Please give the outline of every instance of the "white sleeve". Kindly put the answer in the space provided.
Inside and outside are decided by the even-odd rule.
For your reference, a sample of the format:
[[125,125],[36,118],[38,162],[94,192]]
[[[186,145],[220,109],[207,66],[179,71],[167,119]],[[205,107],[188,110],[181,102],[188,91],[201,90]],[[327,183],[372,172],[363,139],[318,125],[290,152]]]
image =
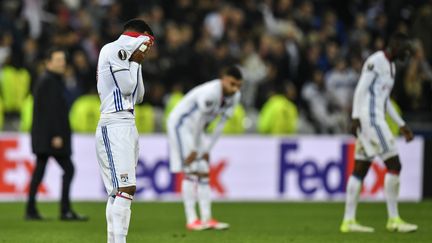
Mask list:
[[111,72],[113,76],[116,86],[119,88],[122,95],[129,96],[132,94],[135,89],[136,85],[138,81],[138,74],[137,76],[138,70],[140,65],[138,63],[134,62],[129,62],[128,60],[129,64],[127,68],[121,67],[116,63],[111,63]]
[[352,116],[353,119],[358,119],[360,114],[359,115],[362,104],[361,100],[364,99],[364,98],[368,91],[368,88],[373,81],[377,76],[378,74],[374,69],[374,65],[371,61],[366,61],[362,70],[362,72],[356,87],[354,94]]
[[401,127],[405,125],[405,123],[401,117],[395,109],[393,105],[391,103],[390,99],[387,99],[386,104],[386,109],[388,114],[389,114],[393,121],[397,123],[399,127]]
[[140,66],[137,72],[138,79],[136,95],[136,104],[142,103],[144,96],[145,91],[144,87],[144,83],[142,75],[142,70],[141,66]]
[[209,152],[213,147],[223,131],[223,129],[227,120],[233,116],[234,110],[240,102],[240,92],[236,93],[233,99],[233,102],[230,107],[227,108],[225,112],[221,114],[221,118],[215,128],[212,134],[205,150],[205,152]]
[[213,147],[216,143],[216,142],[222,133],[226,122],[228,119],[228,117],[224,114],[222,114],[220,121],[219,121],[210,137],[206,147],[205,146],[204,153],[208,153]]

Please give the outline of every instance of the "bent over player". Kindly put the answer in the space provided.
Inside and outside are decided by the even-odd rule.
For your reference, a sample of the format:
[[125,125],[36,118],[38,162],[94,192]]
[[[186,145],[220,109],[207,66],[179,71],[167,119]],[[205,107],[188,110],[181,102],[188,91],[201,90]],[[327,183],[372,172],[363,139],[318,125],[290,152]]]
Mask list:
[[374,232],[373,228],[361,225],[355,220],[357,202],[360,194],[362,183],[375,156],[379,156],[384,162],[387,168],[387,172],[385,176],[384,189],[386,199],[388,215],[387,230],[394,232],[411,232],[417,230],[417,226],[403,221],[400,217],[398,211],[397,201],[399,189],[399,174],[401,170],[401,166],[394,138],[385,120],[385,113],[388,112],[391,117],[398,125],[407,142],[413,140],[413,134],[391,104],[389,98],[394,83],[396,71],[395,68],[395,61],[400,60],[405,60],[410,54],[409,42],[407,37],[403,34],[397,33],[390,38],[388,47],[383,51],[378,51],[373,54],[365,61],[360,78],[355,91],[354,98],[352,116],[353,121],[352,132],[357,138],[356,145],[354,170],[348,181],[346,192],[346,200],[344,220],[340,228],[341,232]]
[[136,174],[135,170],[138,159],[138,134],[135,123],[134,112],[134,105],[143,101],[144,87],[140,64],[143,60],[146,51],[153,43],[153,34],[151,29],[144,21],[137,19],[132,19],[125,24],[123,33],[118,39],[105,45],[101,50],[98,62],[98,70],[97,87],[101,103],[101,114],[96,133],[96,150],[102,178],[109,197],[106,207],[106,213],[108,241],[118,243],[126,242],[131,212],[130,207],[136,188]]
[[[209,153],[211,149],[220,135],[226,121],[233,113],[234,108],[239,102],[240,98],[240,94],[239,90],[242,83],[242,76],[240,71],[237,67],[233,66],[227,68],[222,71],[221,78],[207,82],[196,87],[187,93],[185,97],[180,101],[170,114],[167,122],[170,150],[170,168],[173,173],[184,172],[184,178],[182,182],[182,193],[187,221],[186,228],[190,230],[219,229],[227,229],[230,225],[218,221],[212,218],[211,211],[211,190],[209,184]],[[206,142],[204,136],[207,125],[219,115],[222,116],[211,137]],[[198,219],[195,208],[197,198],[199,202],[201,220]]]

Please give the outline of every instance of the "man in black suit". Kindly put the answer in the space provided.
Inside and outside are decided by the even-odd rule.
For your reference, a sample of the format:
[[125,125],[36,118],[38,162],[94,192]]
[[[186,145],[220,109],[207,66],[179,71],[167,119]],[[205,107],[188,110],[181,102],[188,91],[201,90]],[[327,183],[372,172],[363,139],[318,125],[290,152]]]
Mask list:
[[71,182],[74,174],[74,167],[71,160],[71,131],[68,116],[69,110],[64,96],[65,86],[63,78],[66,68],[66,54],[62,49],[58,48],[48,50],[45,62],[46,66],[46,70],[36,83],[33,93],[34,97],[33,120],[31,132],[32,142],[32,148],[37,158],[36,167],[33,173],[29,192],[25,218],[29,220],[39,220],[43,219],[36,208],[36,193],[44,174],[48,159],[52,155],[64,171],[62,188],[61,203],[61,220],[85,220],[86,218],[75,213],[71,208],[69,195]]

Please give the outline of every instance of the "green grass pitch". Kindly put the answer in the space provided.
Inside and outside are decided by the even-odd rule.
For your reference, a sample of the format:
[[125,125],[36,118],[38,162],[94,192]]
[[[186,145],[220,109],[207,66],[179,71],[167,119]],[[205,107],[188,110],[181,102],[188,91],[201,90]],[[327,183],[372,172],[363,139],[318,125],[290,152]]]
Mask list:
[[[358,210],[358,221],[376,228],[376,233],[366,234],[353,233],[345,234],[337,232],[341,221],[343,210],[343,203],[296,203],[292,202],[260,203],[241,202],[229,203],[214,203],[213,212],[216,217],[231,223],[231,229],[224,231],[189,232],[184,229],[184,220],[182,203],[177,203],[133,202],[131,224],[129,229],[128,242],[175,243],[213,243],[250,243],[263,242],[267,243],[316,242],[373,242],[386,243],[432,242],[432,201],[424,201],[420,203],[400,203],[400,212],[405,220],[419,225],[419,232],[404,234],[390,233],[385,231],[386,215],[385,203],[360,203]],[[0,203],[0,242],[22,242],[29,243],[38,242],[51,243],[92,242],[90,243],[106,242],[105,221],[105,203],[80,202],[74,203],[74,207],[77,211],[90,217],[89,222],[62,222],[57,219],[59,209],[57,203],[39,203],[39,210],[48,220],[40,222],[30,222],[23,220],[24,203]]]

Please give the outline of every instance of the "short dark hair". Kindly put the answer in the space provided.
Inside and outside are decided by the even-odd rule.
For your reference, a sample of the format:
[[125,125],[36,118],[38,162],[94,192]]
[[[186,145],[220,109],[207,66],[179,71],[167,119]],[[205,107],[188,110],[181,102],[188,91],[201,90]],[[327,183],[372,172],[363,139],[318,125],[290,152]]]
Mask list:
[[235,78],[235,79],[242,80],[242,74],[240,70],[237,66],[233,65],[231,66],[229,66],[222,69],[221,74],[222,76],[226,75],[227,76],[231,76]]
[[55,52],[62,52],[66,54],[66,50],[64,48],[57,46],[56,46],[49,48],[46,52],[44,58],[46,61],[51,60],[52,56]]
[[145,21],[141,19],[136,18],[128,21],[124,24],[124,28],[123,31],[129,30],[133,30],[142,33],[146,32],[149,34],[153,36],[153,32],[150,27]]

